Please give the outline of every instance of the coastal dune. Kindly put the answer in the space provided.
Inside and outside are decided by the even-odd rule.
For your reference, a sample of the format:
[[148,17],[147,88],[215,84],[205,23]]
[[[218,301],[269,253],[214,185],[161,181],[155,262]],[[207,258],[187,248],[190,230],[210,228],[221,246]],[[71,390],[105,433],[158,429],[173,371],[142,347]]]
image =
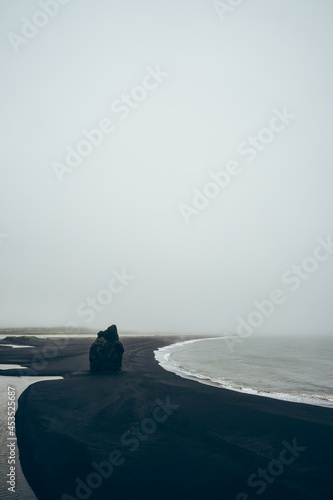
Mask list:
[[[161,368],[154,358],[153,350],[184,339],[173,337],[121,338],[125,348],[122,373],[110,375],[90,375],[88,357],[91,339],[70,341],[65,350],[43,368],[39,375],[49,374],[65,376],[63,380],[37,383],[29,387],[20,398],[16,421],[21,464],[26,478],[40,500],[98,499],[109,500],[119,497],[125,499],[223,499],[247,500],[258,498],[273,500],[298,500],[330,498],[333,492],[331,473],[333,462],[333,413],[331,409],[264,398],[221,389],[182,378]],[[21,354],[29,368],[27,349],[23,354],[15,353],[17,363]]]

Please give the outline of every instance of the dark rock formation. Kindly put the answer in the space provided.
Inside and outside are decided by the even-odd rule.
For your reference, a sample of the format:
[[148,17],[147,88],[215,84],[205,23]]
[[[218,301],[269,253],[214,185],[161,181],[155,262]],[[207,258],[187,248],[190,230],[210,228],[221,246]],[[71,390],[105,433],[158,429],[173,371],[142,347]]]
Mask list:
[[93,373],[114,373],[120,371],[122,366],[122,358],[124,350],[123,346],[119,339],[116,326],[112,325],[107,330],[98,332],[98,337],[92,345],[90,349],[89,359],[90,363],[90,371]]

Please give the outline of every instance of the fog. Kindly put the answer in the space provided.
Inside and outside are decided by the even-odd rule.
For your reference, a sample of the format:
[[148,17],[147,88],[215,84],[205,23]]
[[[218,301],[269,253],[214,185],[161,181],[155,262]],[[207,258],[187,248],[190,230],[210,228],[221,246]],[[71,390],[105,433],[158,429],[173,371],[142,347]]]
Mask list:
[[1,327],[64,326],[71,322],[90,328],[103,328],[114,323],[123,331],[212,334],[235,333],[244,319],[258,334],[332,333],[333,230],[332,225],[332,103],[333,3],[328,0],[264,0],[214,2],[210,0],[126,0],[2,1],[0,54],[2,71],[1,167],[3,172],[0,199]]

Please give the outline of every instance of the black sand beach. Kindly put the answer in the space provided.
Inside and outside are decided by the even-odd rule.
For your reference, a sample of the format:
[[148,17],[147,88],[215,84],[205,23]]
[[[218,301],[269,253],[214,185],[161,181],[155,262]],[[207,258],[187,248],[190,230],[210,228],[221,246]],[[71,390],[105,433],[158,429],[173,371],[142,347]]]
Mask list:
[[[331,409],[286,402],[229,391],[182,378],[161,368],[154,359],[153,350],[183,339],[176,337],[153,337],[121,338],[125,348],[122,373],[118,375],[89,375],[88,352],[93,339],[70,340],[66,348],[58,350],[58,354],[38,369],[38,375],[63,375],[65,380],[38,383],[29,387],[21,396],[16,421],[21,464],[28,481],[40,500],[93,499],[109,500],[119,498],[126,499],[221,499],[318,500],[332,498],[333,492],[332,470],[333,462],[333,413]],[[9,350],[5,362],[24,364],[31,358],[34,350]]]

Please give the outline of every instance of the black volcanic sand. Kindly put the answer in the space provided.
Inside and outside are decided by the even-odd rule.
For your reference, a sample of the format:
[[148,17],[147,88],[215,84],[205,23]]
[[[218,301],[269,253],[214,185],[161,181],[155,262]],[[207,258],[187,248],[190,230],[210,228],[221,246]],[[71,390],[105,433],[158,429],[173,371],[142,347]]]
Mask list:
[[[161,368],[154,359],[153,349],[181,340],[178,338],[143,337],[121,339],[125,348],[124,371],[117,375],[89,375],[88,352],[93,339],[73,340],[40,370],[38,375],[66,375],[64,380],[41,382],[30,386],[20,398],[16,424],[22,469],[39,500],[97,499],[110,500],[119,498],[127,500],[174,499],[294,500],[309,499],[319,500],[333,498],[332,474],[333,458],[333,413],[331,409],[286,402],[224,390],[182,378]],[[10,354],[10,362],[20,363],[35,351],[13,349]],[[113,468],[104,465],[104,478],[96,472],[97,463],[114,460]],[[85,484],[90,480],[90,489],[79,489],[76,493],[77,477]],[[167,413],[157,406],[169,401],[172,406]],[[286,447],[296,445],[293,454]]]

